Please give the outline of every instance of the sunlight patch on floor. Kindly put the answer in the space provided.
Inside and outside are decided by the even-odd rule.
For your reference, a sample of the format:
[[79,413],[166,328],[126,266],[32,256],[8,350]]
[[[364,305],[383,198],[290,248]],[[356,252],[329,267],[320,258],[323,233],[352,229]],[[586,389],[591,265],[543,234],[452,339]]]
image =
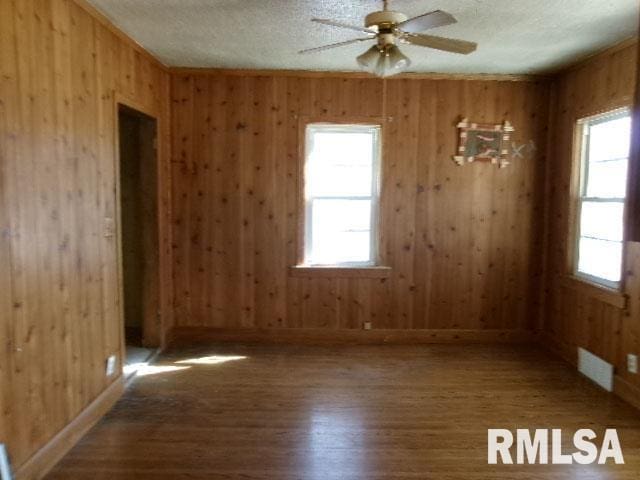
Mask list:
[[227,362],[234,361],[243,360],[247,358],[246,356],[220,355],[214,355],[212,356],[208,356],[177,361],[174,363],[181,364],[208,365],[222,364]]

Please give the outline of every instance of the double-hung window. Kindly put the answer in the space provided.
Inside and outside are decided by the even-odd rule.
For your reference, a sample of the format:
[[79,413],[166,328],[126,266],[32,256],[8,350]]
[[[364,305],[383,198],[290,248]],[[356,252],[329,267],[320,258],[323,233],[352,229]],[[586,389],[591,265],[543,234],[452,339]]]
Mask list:
[[622,109],[584,119],[578,122],[578,129],[580,145],[580,186],[577,213],[577,226],[575,274],[597,283],[611,287],[618,287],[621,277],[623,242],[623,223],[631,129],[631,117],[628,109]]
[[305,195],[304,265],[367,266],[375,265],[377,260],[380,150],[381,129],[379,125],[351,124],[312,124],[306,125],[305,154]]

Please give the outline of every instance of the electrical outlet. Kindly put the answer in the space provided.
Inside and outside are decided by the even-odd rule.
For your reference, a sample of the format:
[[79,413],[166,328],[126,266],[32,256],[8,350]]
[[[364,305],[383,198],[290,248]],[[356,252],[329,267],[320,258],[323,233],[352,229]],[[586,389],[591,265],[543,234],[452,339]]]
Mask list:
[[5,444],[0,444],[0,480],[13,480],[10,464]]
[[113,218],[109,217],[104,217],[103,229],[103,233],[104,237],[109,238],[113,237],[115,236],[116,228],[115,220]]
[[106,376],[110,377],[111,376],[115,373],[117,360],[116,355],[112,355],[110,356],[109,356],[106,362]]
[[627,368],[628,372],[636,374],[638,373],[638,356],[634,354],[628,354],[627,357]]
[[363,326],[364,330],[371,330],[372,328],[372,323],[370,321],[366,321]]

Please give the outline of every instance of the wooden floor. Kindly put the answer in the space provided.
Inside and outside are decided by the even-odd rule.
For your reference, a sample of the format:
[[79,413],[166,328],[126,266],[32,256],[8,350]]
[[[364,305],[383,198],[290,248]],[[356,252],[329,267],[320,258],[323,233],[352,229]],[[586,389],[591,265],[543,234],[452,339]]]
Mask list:
[[[590,384],[569,367],[532,348],[503,346],[353,346],[336,347],[220,345],[168,352],[129,388],[115,408],[63,460],[47,479],[275,479],[279,480],[524,479],[640,479],[640,412]],[[605,427],[618,429],[626,464],[619,466],[487,465],[487,428],[562,428],[571,435],[578,428],[592,428],[601,436]]]

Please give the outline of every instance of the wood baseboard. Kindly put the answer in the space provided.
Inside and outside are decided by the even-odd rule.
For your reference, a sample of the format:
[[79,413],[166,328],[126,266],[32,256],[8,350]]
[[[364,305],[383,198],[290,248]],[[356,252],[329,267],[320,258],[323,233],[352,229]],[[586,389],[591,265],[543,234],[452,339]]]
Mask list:
[[55,465],[112,407],[124,392],[124,380],[121,375],[74,419],[22,465],[16,472],[16,480],[41,480]]
[[577,350],[577,346],[571,346],[565,343],[558,342],[554,337],[545,332],[539,335],[539,345],[542,349],[547,351],[557,357],[577,368],[578,363]]
[[636,386],[624,379],[618,375],[614,375],[614,393],[631,405],[640,411],[640,387]]
[[462,344],[485,343],[533,343],[533,332],[522,330],[464,330],[442,329],[405,330],[385,329],[364,330],[348,329],[338,329],[277,328],[271,329],[248,328],[176,327],[170,332],[169,343],[174,346],[221,342],[280,343],[303,344],[324,344],[328,345],[353,344],[426,344],[457,343]]

